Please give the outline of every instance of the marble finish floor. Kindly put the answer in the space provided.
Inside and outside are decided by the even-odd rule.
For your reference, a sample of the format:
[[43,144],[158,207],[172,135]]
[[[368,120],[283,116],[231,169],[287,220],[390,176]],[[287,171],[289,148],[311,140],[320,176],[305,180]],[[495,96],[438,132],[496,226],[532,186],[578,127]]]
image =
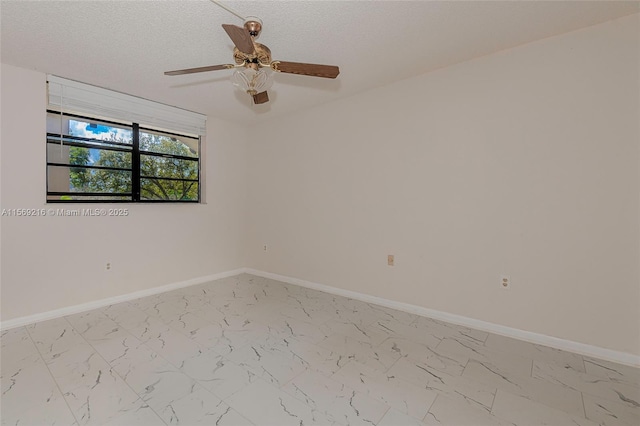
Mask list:
[[420,425],[640,425],[640,370],[516,340],[246,274],[9,330],[1,333],[1,425],[197,425],[377,425],[381,426]]

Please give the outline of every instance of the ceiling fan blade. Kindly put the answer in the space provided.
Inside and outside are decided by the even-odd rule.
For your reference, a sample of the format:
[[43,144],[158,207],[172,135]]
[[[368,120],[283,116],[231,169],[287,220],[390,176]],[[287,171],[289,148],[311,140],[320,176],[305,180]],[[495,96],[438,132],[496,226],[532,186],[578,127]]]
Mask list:
[[272,64],[272,68],[277,71],[295,74],[328,78],[336,78],[339,74],[339,68],[336,66],[312,64],[281,61],[274,61]]
[[219,70],[234,68],[234,66],[229,64],[221,65],[208,66],[193,68],[170,71],[163,73],[170,76],[188,74],[195,73],[212,71]]
[[239,27],[231,24],[222,24],[223,29],[225,30],[230,38],[233,42],[236,47],[242,52],[247,54],[251,54],[255,51],[253,41],[249,32],[246,28]]
[[252,96],[254,97],[253,98],[254,104],[263,104],[269,101],[269,99],[267,91],[265,91]]

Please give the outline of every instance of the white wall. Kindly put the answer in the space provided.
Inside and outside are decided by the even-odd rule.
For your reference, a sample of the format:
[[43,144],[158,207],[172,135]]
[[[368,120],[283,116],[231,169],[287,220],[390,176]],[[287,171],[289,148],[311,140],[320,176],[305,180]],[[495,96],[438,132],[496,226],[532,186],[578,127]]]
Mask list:
[[[256,127],[248,145],[249,197],[250,202],[248,246],[250,267],[525,330],[640,355],[639,108],[639,21],[636,15],[442,69]],[[513,286],[508,292],[499,288],[499,274],[510,274]],[[396,267],[386,266],[387,254],[396,254]]]
[[[242,143],[237,127],[210,117],[206,155],[207,205],[128,205],[130,217],[2,218],[1,319],[6,320],[247,266],[499,324],[640,355],[640,236],[639,23],[636,15],[450,67],[255,127]],[[45,74],[1,65],[0,170],[1,208],[41,208],[45,205]],[[512,290],[499,290],[500,273],[512,275]],[[386,267],[386,254],[396,254],[396,267]],[[108,260],[114,267],[107,273],[103,267]]]
[[[110,206],[129,208],[129,217],[2,217],[2,289],[2,321],[29,315],[231,270],[244,266],[242,247],[246,198],[245,144],[237,136],[238,129],[225,122],[209,118],[207,125],[206,156],[206,205],[182,204],[167,205],[149,204],[140,205],[116,204]],[[2,208],[71,208],[96,207],[90,204],[45,204],[46,186],[45,118],[46,100],[46,75],[2,64],[1,73],[2,103],[1,108],[1,158]],[[105,263],[111,261],[112,269],[106,272]]]

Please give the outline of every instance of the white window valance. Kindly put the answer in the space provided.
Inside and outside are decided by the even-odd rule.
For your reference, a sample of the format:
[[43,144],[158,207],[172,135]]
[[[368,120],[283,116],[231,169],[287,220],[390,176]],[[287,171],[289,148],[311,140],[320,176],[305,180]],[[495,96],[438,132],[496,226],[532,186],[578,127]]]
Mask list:
[[206,116],[201,114],[126,94],[54,76],[48,74],[48,106],[65,111],[91,115],[108,119],[139,123],[142,126],[148,126],[169,131],[186,133],[194,135],[204,135],[206,126]]

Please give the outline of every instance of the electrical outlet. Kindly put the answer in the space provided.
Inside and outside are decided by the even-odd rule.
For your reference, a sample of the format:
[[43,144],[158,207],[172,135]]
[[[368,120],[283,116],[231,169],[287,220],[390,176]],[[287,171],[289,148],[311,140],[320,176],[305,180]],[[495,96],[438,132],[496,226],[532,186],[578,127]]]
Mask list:
[[267,244],[263,245],[263,251],[265,251],[266,253],[267,249],[267,245],[265,245]]
[[107,262],[106,265],[106,270],[111,270],[111,266],[112,267],[110,262]]
[[510,289],[511,283],[511,279],[509,275],[501,275],[500,278],[500,286],[501,288],[506,290]]
[[390,254],[391,255],[388,255],[387,263],[388,261],[388,266],[394,266],[395,258],[394,260],[394,255]]

